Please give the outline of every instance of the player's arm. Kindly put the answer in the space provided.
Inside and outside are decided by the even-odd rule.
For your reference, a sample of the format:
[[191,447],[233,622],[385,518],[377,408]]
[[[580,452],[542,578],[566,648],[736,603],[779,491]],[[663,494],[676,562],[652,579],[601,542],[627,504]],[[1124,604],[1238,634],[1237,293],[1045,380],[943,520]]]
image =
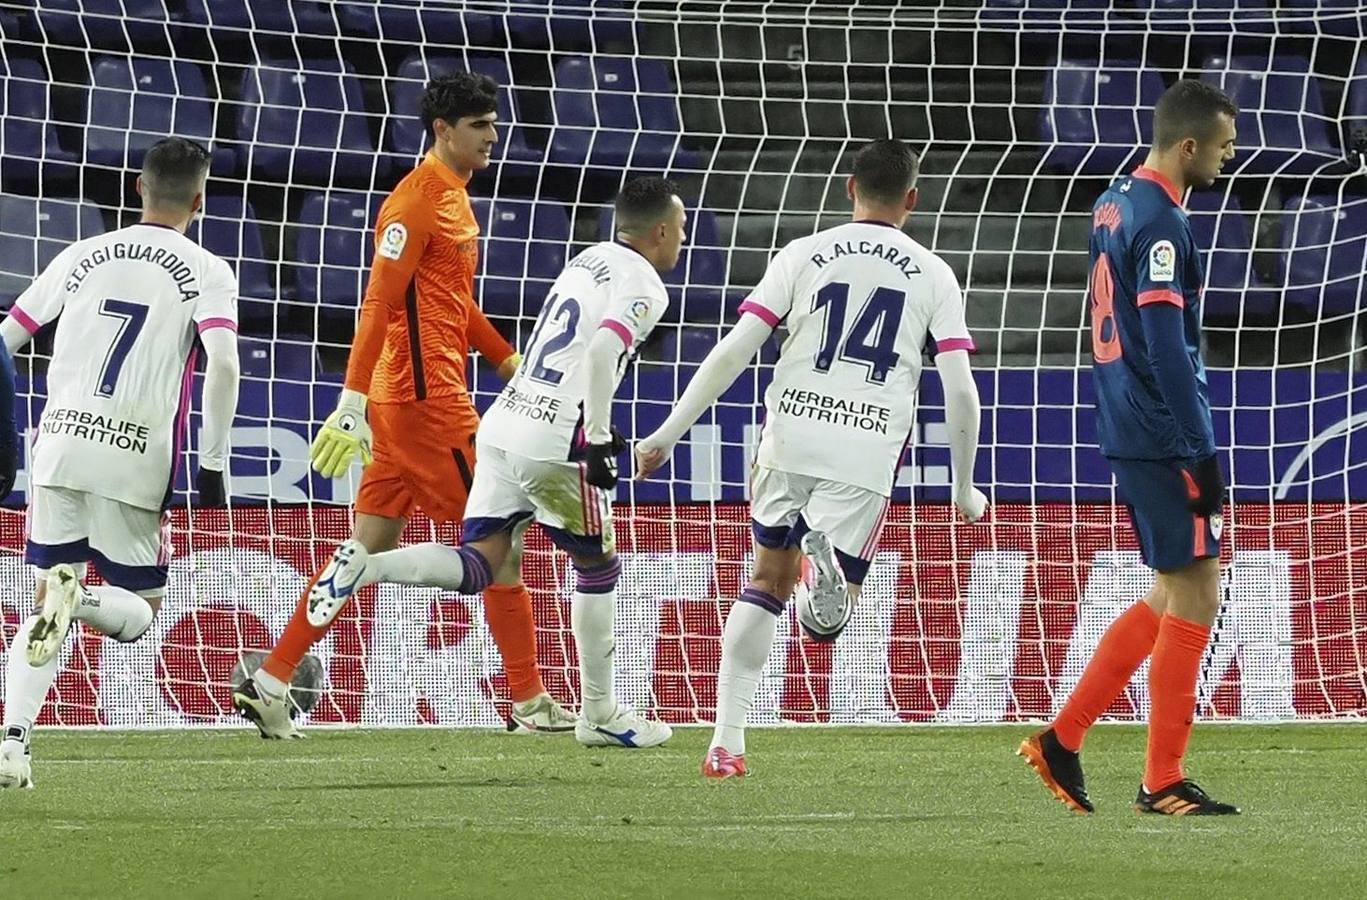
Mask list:
[[651,296],[629,296],[609,311],[590,340],[586,360],[586,384],[583,408],[586,449],[586,481],[605,490],[614,490],[618,479],[617,457],[626,447],[625,439],[611,425],[611,406],[616,387],[618,364],[621,357],[634,351],[650,334],[668,306],[668,297],[657,280]]
[[6,345],[0,345],[0,501],[12,492],[17,475],[19,446],[20,440],[17,428],[15,413],[16,389],[16,372],[12,357]]
[[426,247],[436,228],[435,212],[427,198],[415,192],[394,193],[386,200],[377,219],[375,254],[349,358],[344,386],[336,410],[328,417],[311,447],[312,467],[326,477],[337,478],[346,472],[357,455],[365,466],[372,460],[371,433],[366,420],[366,408],[373,375],[384,347],[387,326],[393,317],[403,314],[408,292]]
[[66,296],[65,281],[70,269],[72,253],[70,246],[57,256],[19,297],[12,306],[8,315],[0,324],[0,334],[11,357],[24,347],[41,328],[58,318],[64,307]]
[[774,325],[758,314],[747,311],[736,325],[708,354],[664,423],[651,434],[637,443],[635,450],[637,480],[647,478],[670,460],[675,445],[697,420],[735,381],[753,359],[773,331]]
[[203,421],[198,454],[199,458],[196,486],[201,506],[222,506],[227,500],[224,477],[228,461],[230,431],[238,401],[240,374],[236,312],[237,280],[227,264],[223,263],[206,281],[196,314],[196,326],[206,354],[205,377],[201,402]]
[[1189,249],[1181,234],[1174,229],[1169,233],[1159,225],[1136,235],[1132,250],[1138,269],[1136,275],[1137,299],[1149,362],[1162,398],[1187,446],[1195,448],[1196,463],[1192,475],[1200,492],[1192,503],[1192,510],[1206,516],[1220,512],[1223,504],[1225,485],[1216,454],[1210,423],[1201,402],[1195,369],[1190,360],[1185,330],[1183,285],[1181,279]]
[[521,362],[520,354],[507,342],[479,307],[471,302],[467,323],[467,333],[470,345],[495,367],[500,378],[506,382],[512,378]]
[[957,277],[948,265],[944,266],[934,277],[935,304],[929,331],[936,344],[935,365],[943,387],[947,433],[951,454],[953,502],[965,520],[971,523],[980,518],[986,510],[987,497],[972,484],[979,439],[980,421],[980,400],[969,362],[969,353],[977,349],[966,324],[964,299]]

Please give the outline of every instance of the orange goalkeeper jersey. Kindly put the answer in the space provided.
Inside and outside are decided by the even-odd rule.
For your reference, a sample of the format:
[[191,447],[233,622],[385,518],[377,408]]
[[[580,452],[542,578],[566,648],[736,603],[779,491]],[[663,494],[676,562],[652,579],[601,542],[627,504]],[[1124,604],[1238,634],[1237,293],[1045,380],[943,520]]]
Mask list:
[[395,187],[380,209],[375,228],[375,255],[347,368],[346,387],[368,395],[371,402],[392,403],[466,394],[467,350],[473,345],[494,367],[504,363],[514,352],[476,305],[473,292],[479,230],[463,180],[431,153]]

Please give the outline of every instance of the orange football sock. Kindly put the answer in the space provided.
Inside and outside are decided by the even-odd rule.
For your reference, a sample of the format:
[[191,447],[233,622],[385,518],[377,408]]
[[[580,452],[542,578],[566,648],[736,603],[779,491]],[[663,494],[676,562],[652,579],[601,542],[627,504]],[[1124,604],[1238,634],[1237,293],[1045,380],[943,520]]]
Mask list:
[[511,701],[520,702],[534,698],[545,690],[538,668],[535,632],[531,597],[524,584],[513,585],[491,584],[484,590],[485,617],[491,633],[503,659]]
[[287,684],[309,650],[326,634],[328,627],[319,628],[310,624],[307,618],[307,595],[321,572],[315,574],[301,595],[295,610],[282,635],[262,665],[262,669]]
[[1087,732],[1096,720],[1122,692],[1141,663],[1152,652],[1159,629],[1160,616],[1146,603],[1141,600],[1117,617],[1104,634],[1077,685],[1053,722],[1055,734],[1066,749],[1080,751]]
[[1154,648],[1149,677],[1151,704],[1144,785],[1150,792],[1165,788],[1184,778],[1182,765],[1193,723],[1199,667],[1209,639],[1210,628],[1166,613],[1162,618]]

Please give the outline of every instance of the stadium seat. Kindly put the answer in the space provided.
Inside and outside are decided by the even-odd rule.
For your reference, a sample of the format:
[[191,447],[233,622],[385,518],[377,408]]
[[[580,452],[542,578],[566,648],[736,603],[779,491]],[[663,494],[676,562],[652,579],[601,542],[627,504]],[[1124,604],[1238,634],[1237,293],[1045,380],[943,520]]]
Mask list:
[[1075,27],[1087,30],[1094,30],[1102,25],[1111,7],[1111,0],[988,0],[980,13],[983,23],[1008,23],[1029,26],[1033,29],[1045,23],[1066,23],[1070,29]]
[[676,92],[664,65],[657,60],[622,57],[569,57],[556,66],[554,99],[555,121],[549,159],[554,163],[609,169],[637,168],[658,171],[668,168],[678,149],[680,126]]
[[513,317],[521,315],[536,316],[551,284],[563,269],[571,237],[570,222],[564,207],[555,202],[502,199],[496,200],[476,199],[471,203],[483,237],[480,268],[476,283],[481,306],[487,314]]
[[1152,109],[1165,88],[1157,71],[1143,69],[1138,61],[1109,61],[1102,70],[1089,61],[1061,60],[1046,78],[1043,104],[1039,116],[1041,140],[1049,146],[1043,164],[1046,168],[1083,174],[1112,175],[1131,167],[1142,159],[1141,155],[1152,139]]
[[1348,134],[1351,141],[1356,131],[1367,130],[1367,52],[1359,55],[1358,63],[1355,71],[1351,77],[1344,96],[1344,116],[1348,121]]
[[49,42],[71,46],[127,52],[130,47],[167,46],[169,42],[168,25],[172,19],[165,0],[41,0],[38,19],[42,33]]
[[337,15],[344,33],[361,37],[417,46],[440,48],[467,48],[496,47],[494,16],[448,8],[419,0],[385,0],[381,2],[355,2],[349,1],[337,4]]
[[1194,191],[1189,195],[1187,207],[1196,246],[1201,249],[1205,274],[1204,311],[1207,318],[1221,320],[1237,320],[1248,317],[1263,317],[1275,314],[1280,302],[1279,293],[1261,280],[1252,266],[1253,254],[1250,224],[1235,196],[1225,198],[1220,190]]
[[[85,150],[87,163],[115,168],[140,167],[144,153],[153,143],[171,133],[209,145],[215,135],[215,102],[210,99],[201,70],[194,63],[149,57],[102,58],[93,64]],[[211,171],[217,175],[231,174],[236,166],[236,154],[229,148],[214,148]]]
[[1367,36],[1367,12],[1359,0],[1281,0],[1282,20],[1297,31],[1354,37]]
[[1339,159],[1340,155],[1330,138],[1318,83],[1310,73],[1308,63],[1304,58],[1291,56],[1247,57],[1212,57],[1206,60],[1201,80],[1220,85],[1240,109],[1237,123],[1236,160],[1226,169],[1255,174],[1278,172],[1304,173]]
[[[184,20],[191,24],[234,30],[262,32],[272,36],[288,37],[296,34],[326,37],[334,37],[338,34],[337,25],[329,4],[296,0],[185,0]],[[238,40],[245,38],[245,34],[239,34]]]
[[314,381],[321,368],[315,348],[313,337],[302,335],[279,335],[269,339],[250,337],[240,337],[238,346],[242,375],[247,378],[266,379],[273,378],[302,381]]
[[[258,219],[254,208],[239,195],[210,195],[206,198],[204,215],[197,221],[197,238],[202,246],[228,261],[237,275],[244,318],[256,314],[273,315],[278,294],[271,264],[266,257]],[[265,301],[256,304],[249,301]]]
[[[677,322],[717,323],[730,311],[725,308],[726,263],[720,240],[716,215],[710,210],[689,209],[687,215],[686,238],[678,264],[671,272],[663,274],[662,278],[668,288],[671,301],[662,321]],[[601,241],[613,238],[613,210],[606,206],[599,217],[598,236]]]
[[305,199],[300,213],[295,258],[300,265],[294,273],[300,301],[352,313],[361,303],[373,252],[373,226],[384,198],[382,194],[348,191],[329,191],[311,195]]
[[1344,201],[1329,194],[1290,199],[1284,206],[1282,221],[1282,271],[1285,287],[1285,302],[1290,306],[1298,307],[1321,319],[1344,315],[1362,307],[1364,289],[1363,280],[1367,267],[1367,201],[1356,198]]
[[466,59],[454,56],[426,56],[417,54],[404,59],[390,90],[390,114],[388,118],[388,145],[397,157],[395,165],[409,167],[425,146],[425,137],[418,110],[424,85],[433,77],[464,69],[491,76],[500,86],[498,110],[500,140],[494,147],[493,159],[526,162],[538,161],[542,156],[528,147],[524,130],[517,122],[516,99],[506,62],[501,58],[473,56]]
[[510,40],[517,46],[563,50],[596,50],[608,45],[620,46],[624,49],[633,49],[634,24],[625,11],[623,0],[549,0],[545,14],[517,11],[506,15],[506,27]]
[[237,133],[238,140],[251,146],[245,150],[254,176],[283,182],[340,183],[366,186],[388,169],[388,159],[376,153],[365,114],[361,86],[351,66],[334,59],[303,60],[302,69],[277,62],[249,68],[243,75]]
[[0,194],[0,308],[9,308],[15,300],[59,253],[75,240],[104,233],[102,214],[94,207],[74,200],[39,199]]
[[1276,7],[1276,0],[1135,0],[1135,8],[1147,16],[1147,20],[1155,30],[1177,30],[1203,32],[1228,32],[1236,18],[1240,32],[1262,31],[1271,32],[1274,28],[1269,7]]
[[0,156],[4,161],[2,169],[6,184],[18,181],[36,182],[40,162],[75,163],[76,155],[60,146],[51,115],[48,77],[41,64],[34,60],[19,58],[6,59],[0,55]]

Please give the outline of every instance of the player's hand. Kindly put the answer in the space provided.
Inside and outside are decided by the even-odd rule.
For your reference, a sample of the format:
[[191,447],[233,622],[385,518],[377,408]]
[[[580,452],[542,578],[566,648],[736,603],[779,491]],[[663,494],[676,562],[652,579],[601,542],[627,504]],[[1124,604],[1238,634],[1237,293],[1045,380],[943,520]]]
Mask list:
[[362,465],[368,465],[373,459],[371,430],[366,420],[366,397],[358,392],[344,389],[338,407],[327,419],[310,448],[313,469],[328,478],[339,478],[347,471],[358,454]]
[[226,505],[226,497],[223,472],[210,469],[201,466],[197,471],[196,488],[199,499],[199,507],[221,507]]
[[966,522],[971,524],[979,520],[984,514],[988,505],[988,499],[983,492],[970,485],[966,489],[956,492],[954,504]]
[[586,479],[588,483],[607,491],[615,490],[619,478],[617,457],[626,449],[626,441],[614,425],[611,430],[609,442],[591,443],[586,447]]
[[517,371],[520,367],[522,360],[520,353],[514,352],[511,356],[506,359],[498,366],[497,371],[498,376],[505,382],[511,381]]
[[653,434],[635,444],[634,455],[636,468],[635,475],[635,480],[645,480],[669,462],[672,454],[672,446],[668,446]]
[[1194,513],[1207,518],[1222,512],[1226,494],[1226,487],[1217,455],[1213,454],[1196,462],[1187,472],[1197,488],[1197,495],[1189,500],[1189,509]]

